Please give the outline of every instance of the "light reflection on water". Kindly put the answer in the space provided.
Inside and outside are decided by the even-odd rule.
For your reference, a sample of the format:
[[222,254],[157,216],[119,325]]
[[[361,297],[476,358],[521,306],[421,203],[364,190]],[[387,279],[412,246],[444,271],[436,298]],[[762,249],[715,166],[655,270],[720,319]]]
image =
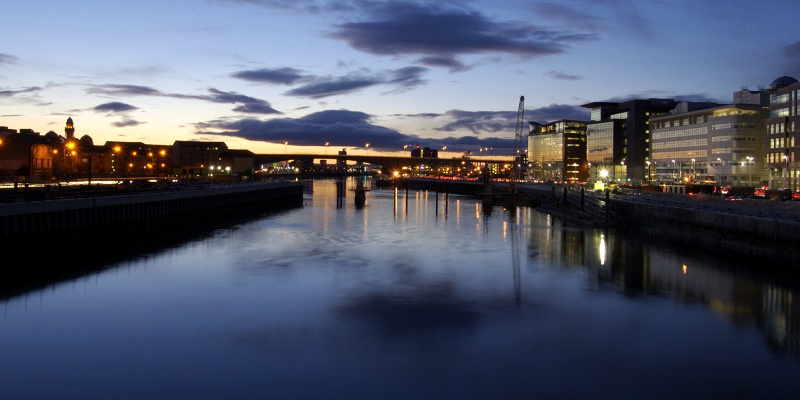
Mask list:
[[777,279],[733,272],[748,265],[721,265],[685,252],[653,246],[614,231],[573,226],[531,209],[517,209],[515,215],[496,207],[487,216],[473,198],[414,191],[372,189],[362,210],[355,209],[350,191],[343,207],[337,209],[333,181],[316,181],[302,208],[271,215],[162,252],[122,262],[108,270],[5,301],[0,331],[0,390],[10,398],[483,398],[739,398],[788,397],[799,389],[797,290]]

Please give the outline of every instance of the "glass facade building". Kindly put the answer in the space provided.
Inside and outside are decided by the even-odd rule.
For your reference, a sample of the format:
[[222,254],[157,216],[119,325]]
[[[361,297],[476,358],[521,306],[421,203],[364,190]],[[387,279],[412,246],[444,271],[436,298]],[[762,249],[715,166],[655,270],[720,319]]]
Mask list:
[[544,125],[532,124],[528,139],[528,151],[529,175],[533,180],[560,182],[586,182],[588,174],[588,167],[586,159],[586,128],[588,123],[584,121],[566,120],[559,120]]
[[769,109],[769,116],[766,122],[766,137],[764,158],[769,172],[769,186],[773,188],[786,188],[797,191],[800,187],[800,174],[798,174],[800,159],[800,127],[798,121],[800,117],[800,83],[795,78],[784,76],[777,79],[770,84]]
[[587,127],[587,161],[591,164],[589,174],[590,180],[605,170],[609,178],[618,182],[636,184],[645,183],[648,174],[646,172],[650,163],[650,130],[649,121],[651,117],[668,114],[679,102],[671,99],[652,99],[632,100],[621,102],[595,102],[582,105],[586,108],[590,108],[592,121]]
[[[707,103],[682,103],[674,109],[670,115],[650,118],[651,130],[652,154],[647,175],[647,179],[653,182],[668,184],[677,183],[701,182],[737,186],[757,186],[762,179],[763,163],[760,156],[764,151],[764,143],[765,95],[761,96],[747,96],[754,104],[741,104],[723,105]],[[744,97],[735,95],[734,99]]]

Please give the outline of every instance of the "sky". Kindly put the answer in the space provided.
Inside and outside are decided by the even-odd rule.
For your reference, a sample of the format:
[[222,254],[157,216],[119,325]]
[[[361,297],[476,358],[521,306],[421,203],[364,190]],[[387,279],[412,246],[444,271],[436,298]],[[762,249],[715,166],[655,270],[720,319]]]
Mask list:
[[732,93],[744,87],[754,90],[765,88],[776,78],[787,75],[800,79],[800,1],[684,0],[431,0],[409,1],[355,0],[73,0],[3,0],[0,4],[0,126],[62,134],[67,117],[74,119],[77,137],[90,136],[96,145],[115,140],[170,145],[177,140],[224,141],[230,149],[248,149],[256,153],[332,151],[400,153],[406,145],[427,147],[454,154],[488,148],[498,154],[513,154],[520,96],[524,96],[524,120],[545,123],[561,119],[589,120],[589,109],[581,106],[593,102],[654,98],[731,103]]

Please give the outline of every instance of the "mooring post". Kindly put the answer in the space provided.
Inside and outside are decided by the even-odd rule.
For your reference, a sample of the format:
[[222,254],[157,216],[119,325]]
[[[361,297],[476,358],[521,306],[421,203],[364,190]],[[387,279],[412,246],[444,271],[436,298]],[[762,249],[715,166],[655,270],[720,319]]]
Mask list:
[[581,212],[585,212],[585,188],[582,187],[581,190],[581,209],[580,207]]
[[341,180],[337,180],[336,183],[336,190],[337,208],[341,208],[343,204],[342,194],[343,192],[343,183]]

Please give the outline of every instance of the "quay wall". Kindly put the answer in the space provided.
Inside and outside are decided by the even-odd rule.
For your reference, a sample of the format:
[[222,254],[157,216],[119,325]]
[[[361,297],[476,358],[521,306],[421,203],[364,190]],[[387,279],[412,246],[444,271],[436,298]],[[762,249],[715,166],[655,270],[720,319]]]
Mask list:
[[612,206],[616,214],[625,224],[638,227],[649,236],[702,248],[709,252],[741,253],[789,260],[793,263],[800,264],[800,222],[795,215],[779,215],[763,216],[721,212],[711,209],[691,208],[626,201],[614,200]]
[[195,188],[135,194],[15,203],[0,205],[0,239],[57,234],[79,230],[104,230],[110,233],[146,231],[158,227],[172,226],[199,219],[250,211],[268,211],[276,208],[302,205],[303,188],[300,182],[272,182],[266,183],[254,182],[243,184],[218,184]]

